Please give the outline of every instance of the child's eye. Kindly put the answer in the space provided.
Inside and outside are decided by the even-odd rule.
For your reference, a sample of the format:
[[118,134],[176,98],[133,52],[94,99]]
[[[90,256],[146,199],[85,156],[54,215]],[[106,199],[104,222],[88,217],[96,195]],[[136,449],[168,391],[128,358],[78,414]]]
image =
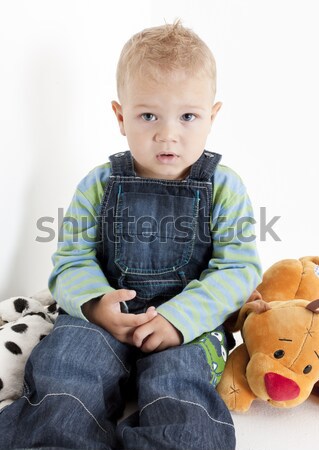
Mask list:
[[194,114],[190,113],[186,113],[182,115],[181,118],[184,121],[190,122],[194,120],[197,117]]
[[151,122],[151,121],[155,121],[156,120],[156,116],[154,114],[150,113],[143,113],[141,116],[143,120]]

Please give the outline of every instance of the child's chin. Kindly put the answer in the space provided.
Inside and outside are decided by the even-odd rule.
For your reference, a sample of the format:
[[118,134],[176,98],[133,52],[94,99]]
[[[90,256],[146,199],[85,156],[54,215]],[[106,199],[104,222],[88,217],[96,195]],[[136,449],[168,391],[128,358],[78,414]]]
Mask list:
[[182,171],[164,171],[160,173],[159,173],[157,178],[159,178],[171,180],[179,180],[184,179],[187,174],[188,170],[187,172],[186,169]]

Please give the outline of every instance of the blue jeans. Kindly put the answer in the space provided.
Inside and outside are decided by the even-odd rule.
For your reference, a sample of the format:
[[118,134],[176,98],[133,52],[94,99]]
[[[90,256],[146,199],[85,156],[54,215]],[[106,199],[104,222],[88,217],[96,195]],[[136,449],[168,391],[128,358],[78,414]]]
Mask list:
[[[199,345],[189,344],[146,355],[133,347],[121,343],[100,327],[85,321],[63,314],[57,318],[53,332],[41,341],[34,349],[27,363],[23,396],[0,411],[0,450],[37,448],[50,449],[112,450],[116,449],[137,450],[230,450],[235,449],[235,433],[230,413],[210,382],[211,372],[204,349]],[[138,398],[138,411],[118,424],[125,405],[124,393],[133,373],[135,373]]]

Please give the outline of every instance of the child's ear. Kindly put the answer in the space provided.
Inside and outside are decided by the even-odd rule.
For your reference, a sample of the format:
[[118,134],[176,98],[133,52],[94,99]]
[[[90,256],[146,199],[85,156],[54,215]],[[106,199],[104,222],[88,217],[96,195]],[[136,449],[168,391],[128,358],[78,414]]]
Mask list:
[[219,111],[222,106],[222,103],[220,102],[218,102],[214,104],[212,108],[211,115],[211,122],[212,124],[214,120]]
[[122,107],[118,102],[114,101],[112,101],[111,104],[112,104],[112,108],[115,114],[119,125],[120,131],[123,136],[126,136],[124,125],[124,121],[123,116]]

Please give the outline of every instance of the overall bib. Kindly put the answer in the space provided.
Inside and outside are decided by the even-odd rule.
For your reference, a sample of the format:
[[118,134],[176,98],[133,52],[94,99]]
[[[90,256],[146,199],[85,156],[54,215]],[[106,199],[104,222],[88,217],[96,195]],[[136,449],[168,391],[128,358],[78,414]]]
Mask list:
[[212,204],[213,175],[221,156],[217,154],[205,151],[192,167],[188,178],[183,180],[164,180],[140,178],[135,174],[131,153],[127,151],[110,156],[112,170],[101,205],[99,221],[99,243],[97,249],[97,258],[111,286],[117,289],[123,288],[136,290],[137,295],[128,305],[128,311],[136,313],[143,312],[150,306],[158,306],[181,292],[190,280],[198,278],[203,270],[207,268],[213,251],[210,227],[210,219]]

